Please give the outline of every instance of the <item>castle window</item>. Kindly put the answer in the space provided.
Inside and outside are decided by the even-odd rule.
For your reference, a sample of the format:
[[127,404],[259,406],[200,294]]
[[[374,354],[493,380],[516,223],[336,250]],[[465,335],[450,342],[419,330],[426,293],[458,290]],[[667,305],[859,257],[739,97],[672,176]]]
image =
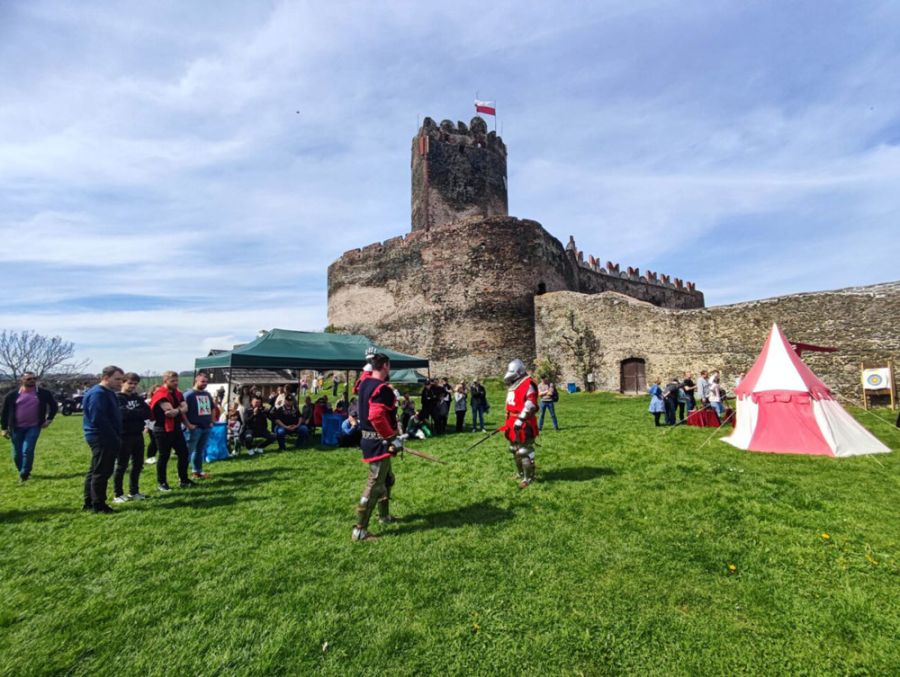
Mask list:
[[459,147],[459,151],[462,155],[465,151],[465,147],[464,144],[460,144]]
[[546,288],[546,284],[544,282],[540,282],[538,285],[536,294],[539,295],[545,294],[547,290]]

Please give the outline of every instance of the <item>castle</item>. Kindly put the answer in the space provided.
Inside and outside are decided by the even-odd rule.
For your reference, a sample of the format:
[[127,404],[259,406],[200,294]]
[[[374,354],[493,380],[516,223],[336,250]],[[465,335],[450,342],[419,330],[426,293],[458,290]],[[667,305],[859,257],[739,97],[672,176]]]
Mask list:
[[363,334],[399,350],[432,358],[435,373],[458,375],[492,375],[514,355],[530,362],[535,356],[534,296],[550,292],[569,291],[588,293],[615,291],[667,308],[703,308],[703,296],[691,283],[610,263],[603,266],[592,256],[585,258],[571,242],[566,248],[537,222],[508,216],[506,145],[478,116],[467,125],[446,120],[439,125],[427,117],[412,142],[412,232],[345,253],[328,268],[328,321],[337,330]]
[[[602,389],[642,392],[648,376],[662,369],[671,371],[716,366],[735,373],[747,369],[761,346],[772,320],[788,320],[787,333],[792,340],[823,344],[818,324],[823,296],[797,295],[787,318],[780,316],[778,304],[768,304],[771,313],[747,312],[754,304],[739,304],[726,314],[705,307],[703,294],[691,282],[598,259],[580,252],[571,237],[566,247],[537,222],[508,216],[506,145],[478,116],[468,123],[425,119],[411,144],[411,230],[408,234],[346,252],[328,267],[328,322],[336,331],[366,334],[375,341],[401,351],[430,357],[434,374],[462,377],[499,375],[509,360],[518,356],[529,365],[538,355],[554,358],[563,368],[563,378],[587,388],[590,380]],[[899,314],[900,285],[883,285],[873,292],[851,290],[830,306],[841,311],[841,332],[827,332],[839,349],[860,334],[859,321],[867,323],[878,339],[851,349],[853,359],[900,358],[900,343],[893,326]],[[728,317],[727,350],[718,349],[712,340],[698,342],[696,354],[687,354],[675,344],[656,341],[651,332],[682,325],[685,332],[715,335],[715,321]],[[846,355],[820,366],[826,379],[835,370],[842,384],[850,382]],[[714,324],[702,328],[697,318],[707,318]],[[730,354],[740,356],[735,363],[725,362]],[[641,329],[641,321],[656,327]]]

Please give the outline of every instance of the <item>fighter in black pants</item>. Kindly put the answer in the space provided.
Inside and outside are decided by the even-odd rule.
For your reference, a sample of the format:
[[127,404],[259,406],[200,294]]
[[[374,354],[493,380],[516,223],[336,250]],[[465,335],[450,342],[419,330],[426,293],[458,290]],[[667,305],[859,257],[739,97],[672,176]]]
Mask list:
[[377,538],[368,532],[368,526],[373,511],[377,504],[380,523],[390,523],[395,521],[389,510],[391,490],[395,480],[391,467],[391,460],[402,448],[397,422],[397,402],[393,389],[388,382],[390,370],[390,361],[386,355],[372,352],[366,358],[372,369],[371,376],[359,383],[359,418],[361,435],[360,446],[364,462],[368,467],[368,476],[360,501],[356,508],[357,518],[351,537],[353,541],[373,541]]

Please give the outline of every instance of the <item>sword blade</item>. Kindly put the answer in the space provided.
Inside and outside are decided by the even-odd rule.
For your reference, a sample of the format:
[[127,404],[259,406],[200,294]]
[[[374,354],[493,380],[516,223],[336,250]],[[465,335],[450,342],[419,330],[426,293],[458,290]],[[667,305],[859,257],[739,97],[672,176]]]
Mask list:
[[487,435],[470,446],[464,451],[467,451],[473,449],[486,441],[501,431],[503,429],[497,429]]
[[430,455],[423,452],[412,449],[404,446],[403,451],[426,460],[437,463],[446,465],[448,463],[436,457]]

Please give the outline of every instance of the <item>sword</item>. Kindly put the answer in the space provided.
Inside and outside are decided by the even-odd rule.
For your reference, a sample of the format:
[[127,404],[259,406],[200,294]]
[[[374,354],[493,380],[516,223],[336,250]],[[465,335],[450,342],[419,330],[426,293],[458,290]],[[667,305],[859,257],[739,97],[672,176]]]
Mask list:
[[448,463],[438,458],[420,451],[413,450],[408,447],[404,446],[400,451],[409,453],[413,455],[429,461],[441,464],[447,465]]
[[498,428],[473,444],[463,451],[468,451],[475,448],[489,439],[498,433],[504,430],[503,428]]

